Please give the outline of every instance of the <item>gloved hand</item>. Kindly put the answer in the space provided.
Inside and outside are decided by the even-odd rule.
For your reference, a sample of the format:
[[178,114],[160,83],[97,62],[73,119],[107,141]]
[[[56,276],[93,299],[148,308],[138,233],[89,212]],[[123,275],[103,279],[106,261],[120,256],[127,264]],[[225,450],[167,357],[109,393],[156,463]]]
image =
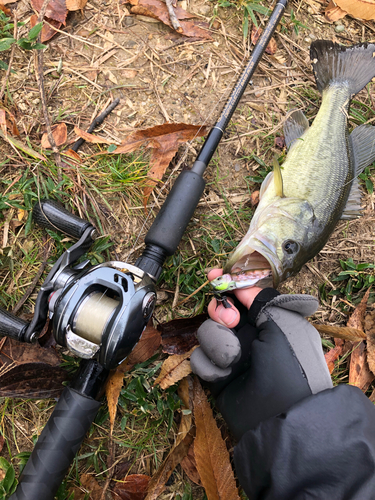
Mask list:
[[[260,422],[283,413],[300,400],[324,390],[332,387],[330,375],[324,359],[320,336],[316,330],[305,318],[315,312],[318,306],[318,300],[308,295],[280,295],[276,290],[269,288],[264,290],[255,287],[235,292],[235,302],[230,309],[226,309],[214,299],[209,305],[208,311],[211,319],[202,324],[198,332],[200,347],[193,352],[191,362],[193,372],[206,382],[215,398],[217,406],[235,437],[239,440],[242,435],[250,429],[255,429]],[[210,281],[221,274],[222,270],[213,270],[208,276]]]

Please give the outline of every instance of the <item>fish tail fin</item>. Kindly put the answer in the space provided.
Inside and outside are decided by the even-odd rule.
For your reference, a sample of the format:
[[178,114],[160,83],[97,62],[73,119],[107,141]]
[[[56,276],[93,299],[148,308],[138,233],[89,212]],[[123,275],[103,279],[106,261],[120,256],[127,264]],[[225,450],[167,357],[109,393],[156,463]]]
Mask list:
[[326,40],[317,40],[311,44],[310,55],[318,89],[321,92],[330,85],[341,82],[346,82],[349,87],[352,96],[358,93],[375,75],[375,44],[365,43],[355,45],[348,47]]

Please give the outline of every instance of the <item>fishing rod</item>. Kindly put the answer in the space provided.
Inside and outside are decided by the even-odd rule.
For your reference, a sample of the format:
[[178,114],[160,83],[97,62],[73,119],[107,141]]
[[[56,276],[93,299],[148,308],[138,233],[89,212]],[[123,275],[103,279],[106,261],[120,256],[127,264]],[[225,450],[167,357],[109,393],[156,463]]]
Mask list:
[[160,275],[166,258],[174,254],[199,201],[205,186],[203,175],[246,88],[285,10],[288,0],[279,0],[274,9],[263,32],[253,50],[249,60],[233,89],[218,120],[211,130],[190,171],[184,171],[180,173],[145,238],[146,247],[134,265],[117,261],[110,261],[92,267],[88,260],[78,263],[94,242],[97,231],[92,224],[70,213],[57,203],[50,200],[42,200],[36,203],[33,209],[33,220],[42,227],[57,229],[77,240],[55,263],[38,293],[33,320],[29,323],[0,308],[0,334],[22,342],[36,342],[50,315],[55,341],[80,358],[80,366],[69,386],[65,387],[22,472],[17,489],[9,500],[53,500],[101,405],[100,401],[110,370],[115,368],[127,357],[138,341],[152,314],[156,303],[156,282]]

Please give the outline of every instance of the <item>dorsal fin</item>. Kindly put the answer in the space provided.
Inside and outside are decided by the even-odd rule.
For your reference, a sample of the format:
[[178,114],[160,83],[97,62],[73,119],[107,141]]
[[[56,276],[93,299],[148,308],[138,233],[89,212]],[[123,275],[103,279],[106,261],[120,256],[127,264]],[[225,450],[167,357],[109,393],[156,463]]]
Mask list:
[[288,150],[289,150],[295,141],[300,138],[309,127],[309,123],[303,112],[300,110],[293,110],[288,116],[284,124],[283,130],[284,130],[285,143]]
[[273,176],[276,195],[280,197],[284,197],[283,188],[283,183],[281,171],[280,166],[276,157],[276,155],[273,160],[273,171],[274,175]]

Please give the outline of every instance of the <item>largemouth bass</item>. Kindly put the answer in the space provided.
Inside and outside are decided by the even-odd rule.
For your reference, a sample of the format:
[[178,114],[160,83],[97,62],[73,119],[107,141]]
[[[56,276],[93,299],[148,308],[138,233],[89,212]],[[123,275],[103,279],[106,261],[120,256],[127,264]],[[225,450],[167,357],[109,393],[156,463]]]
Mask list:
[[[329,41],[319,40],[311,44],[310,55],[318,89],[322,94],[322,104],[311,126],[302,112],[297,110],[290,114],[284,125],[284,132],[288,153],[281,169],[275,160],[274,169],[263,181],[260,191],[260,201],[252,219],[248,232],[230,257],[224,268],[224,275],[211,282],[214,288],[220,292],[251,286],[278,286],[280,282],[297,273],[305,263],[315,256],[324,246],[340,218],[354,219],[360,215],[360,193],[357,175],[375,160],[375,127],[365,125],[357,126],[349,136],[348,129],[348,114],[351,98],[361,90],[375,75],[375,44],[363,44],[347,47]],[[256,271],[261,271],[257,280]]]

